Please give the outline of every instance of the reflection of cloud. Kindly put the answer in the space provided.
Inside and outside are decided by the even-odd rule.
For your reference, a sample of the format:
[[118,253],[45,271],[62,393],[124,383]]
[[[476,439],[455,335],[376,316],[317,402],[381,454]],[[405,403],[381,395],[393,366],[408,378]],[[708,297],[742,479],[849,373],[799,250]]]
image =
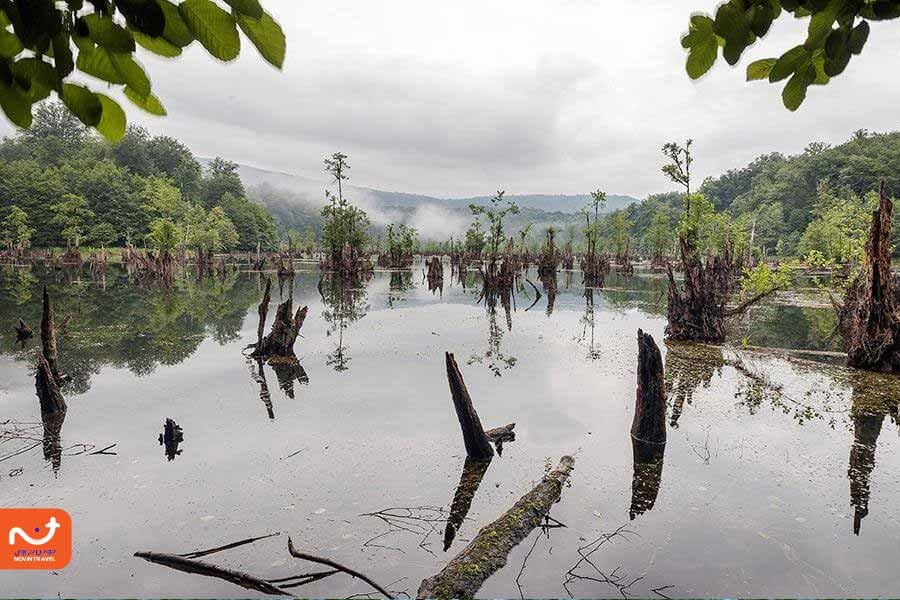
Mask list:
[[467,228],[471,219],[440,206],[432,204],[426,204],[417,208],[415,212],[409,220],[409,224],[417,230],[421,239],[426,240],[443,240],[452,235],[456,237],[462,236]]

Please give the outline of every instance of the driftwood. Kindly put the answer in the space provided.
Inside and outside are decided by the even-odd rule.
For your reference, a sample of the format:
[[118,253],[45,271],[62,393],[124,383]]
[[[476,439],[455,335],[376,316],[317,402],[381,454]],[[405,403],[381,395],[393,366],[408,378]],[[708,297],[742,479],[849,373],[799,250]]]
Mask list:
[[900,317],[897,313],[897,298],[891,276],[891,246],[890,235],[892,219],[892,202],[887,196],[884,181],[880,189],[878,210],[874,211],[865,250],[866,254],[864,269],[847,290],[843,307],[839,314],[840,326],[847,340],[848,364],[853,367],[877,371],[892,372],[900,370]]
[[46,415],[64,412],[67,410],[67,405],[60,391],[58,383],[51,370],[48,362],[43,355],[39,355],[37,360],[35,377],[36,391],[39,399],[42,415]]
[[446,352],[445,354],[447,375],[453,402],[461,428],[468,458],[477,461],[490,461],[493,457],[493,450],[482,426],[454,357],[452,353]]
[[548,514],[553,504],[560,499],[562,489],[574,467],[574,458],[564,455],[556,469],[547,474],[533,489],[522,497],[513,507],[492,523],[482,528],[470,544],[454,558],[437,574],[424,580],[417,593],[417,598],[473,598],[488,577],[506,565],[508,553],[535,529]]
[[59,384],[62,380],[58,365],[58,355],[56,335],[54,320],[54,313],[50,297],[47,290],[46,286],[43,287],[43,309],[41,325],[41,334],[42,352],[53,377]]
[[149,552],[136,552],[134,556],[181,571],[225,580],[244,588],[272,595],[292,596],[291,593],[268,582],[243,572],[220,567],[201,561],[172,554]]

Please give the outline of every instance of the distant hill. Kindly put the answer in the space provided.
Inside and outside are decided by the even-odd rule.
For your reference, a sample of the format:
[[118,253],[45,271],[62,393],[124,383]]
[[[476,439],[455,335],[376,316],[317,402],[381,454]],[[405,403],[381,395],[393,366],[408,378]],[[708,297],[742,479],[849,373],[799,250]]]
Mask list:
[[[353,202],[365,210],[371,219],[375,235],[380,235],[388,223],[404,223],[416,228],[422,239],[443,240],[450,236],[461,237],[472,220],[469,204],[485,205],[491,200],[489,196],[462,198],[440,198],[426,195],[385,191],[349,185],[345,187]],[[320,213],[324,200],[324,191],[331,186],[324,178],[320,180],[239,164],[239,173],[250,198],[263,204],[273,215],[282,233],[292,229],[303,231],[310,227],[316,232],[321,231],[322,221]],[[506,196],[518,204],[522,212],[507,219],[507,232],[514,234],[531,222],[534,226],[531,236],[539,239],[546,227],[552,225],[562,230],[573,227],[580,227],[580,218],[576,213],[590,201],[589,195],[526,194]],[[639,202],[636,198],[611,194],[607,199],[606,212]],[[200,158],[200,162],[205,166],[212,159]]]

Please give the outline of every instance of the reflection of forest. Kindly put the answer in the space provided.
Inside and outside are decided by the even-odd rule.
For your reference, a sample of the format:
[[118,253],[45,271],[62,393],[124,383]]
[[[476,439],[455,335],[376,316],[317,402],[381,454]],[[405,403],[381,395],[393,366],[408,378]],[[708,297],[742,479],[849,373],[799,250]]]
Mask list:
[[[87,271],[56,279],[59,273],[39,268],[4,268],[0,273],[0,323],[16,323],[20,317],[35,328],[40,324],[41,306],[40,299],[41,287],[45,282],[53,298],[58,323],[68,320],[66,329],[59,338],[61,368],[71,378],[66,384],[66,393],[84,393],[89,389],[91,376],[105,366],[125,368],[138,375],[150,374],[157,366],[178,364],[193,354],[207,334],[221,344],[237,339],[248,308],[258,301],[260,293],[257,278],[232,273],[224,277],[208,277],[198,281],[189,274],[178,278],[169,289],[161,285],[135,285],[118,267],[110,267],[105,274],[105,286],[93,281]],[[15,334],[10,327],[0,328],[4,348],[15,348]],[[35,339],[15,351],[20,360],[30,361]]]

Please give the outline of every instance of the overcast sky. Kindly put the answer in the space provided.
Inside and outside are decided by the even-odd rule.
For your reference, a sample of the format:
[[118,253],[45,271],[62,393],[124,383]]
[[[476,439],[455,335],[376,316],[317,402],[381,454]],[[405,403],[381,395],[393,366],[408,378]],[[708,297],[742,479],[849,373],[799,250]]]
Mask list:
[[168,118],[153,118],[127,105],[129,118],[161,133],[178,137],[202,157],[218,155],[250,165],[320,178],[323,156],[339,150],[350,155],[352,183],[366,187],[443,196],[480,195],[503,189],[510,193],[584,193],[596,188],[637,196],[673,188],[660,172],[662,143],[694,137],[697,174],[702,177],[740,166],[766,151],[799,152],[811,141],[842,142],[856,129],[897,130],[900,113],[900,28],[895,24],[875,24],[864,53],[852,60],[847,71],[826,87],[813,87],[804,105],[794,114],[782,107],[779,85],[743,81],[747,62],[780,53],[803,40],[805,22],[778,21],[769,36],[732,69],[721,58],[712,72],[696,83],[687,79],[679,40],[693,10],[713,11],[715,0],[505,0],[434,2],[418,0],[263,0],[264,5],[285,28],[289,52],[282,72],[267,66],[244,38],[241,58],[230,64],[219,63],[197,47],[172,62],[141,54],[157,93],[169,110]]

